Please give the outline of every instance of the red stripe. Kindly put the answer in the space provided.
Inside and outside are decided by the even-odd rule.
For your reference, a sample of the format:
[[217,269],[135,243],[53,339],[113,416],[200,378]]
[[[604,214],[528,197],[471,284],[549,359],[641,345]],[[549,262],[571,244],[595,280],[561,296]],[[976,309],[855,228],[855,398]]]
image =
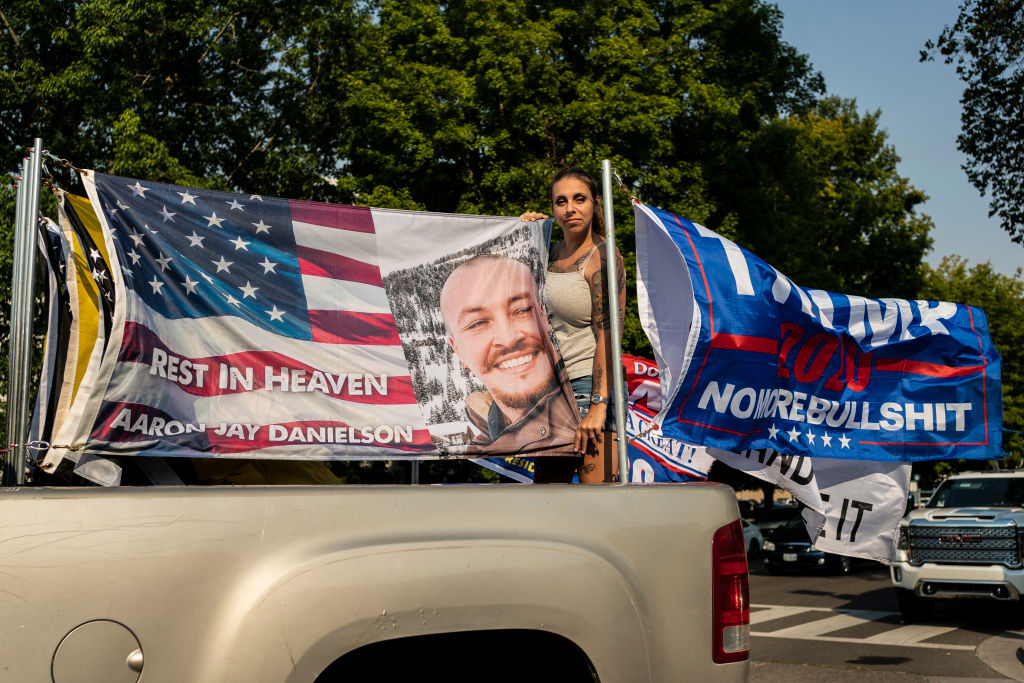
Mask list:
[[368,207],[328,204],[304,201],[289,200],[289,205],[292,221],[312,224],[321,226],[371,234],[375,233],[371,211]]
[[[711,294],[704,271],[702,263],[689,233],[682,224],[678,216],[671,214],[688,239],[693,254],[700,268],[708,298],[709,330],[712,337],[714,336],[713,311],[713,304]],[[680,407],[677,413],[677,418],[682,415],[686,405],[695,391],[709,355],[711,348],[709,345],[702,360],[701,365],[694,379],[692,388],[680,405]]]
[[710,344],[712,348],[721,349],[738,350],[775,355],[778,351],[778,339],[764,338],[753,336],[716,333],[711,336]]
[[310,310],[309,315],[312,331],[313,341],[323,343],[381,345],[397,345],[401,342],[392,314],[366,313],[332,310]]
[[741,436],[747,436],[758,433],[763,430],[757,429],[748,432],[741,432],[718,427],[712,425],[679,419],[678,422],[706,428],[711,430],[718,431]]
[[[215,434],[211,428],[206,431],[211,444],[210,452],[221,453],[238,453],[272,447],[287,446],[301,447],[305,445],[350,446],[381,448],[390,448],[399,450],[420,452],[434,449],[428,430],[414,430],[412,443],[405,442],[399,443],[361,443],[360,427],[355,427],[355,442],[343,443],[313,441],[283,441],[270,439],[270,427],[265,425],[259,427],[252,440],[239,441],[236,437]],[[293,429],[299,429],[302,436],[306,435],[307,427],[316,430],[327,428],[324,434],[329,440],[334,437],[334,428],[342,428],[347,439],[349,424],[338,421],[298,421],[276,425],[284,428],[287,435],[291,435]]]
[[[133,423],[143,414],[150,418],[159,417],[169,422],[174,419],[171,415],[152,406],[142,404],[122,402],[104,402],[96,418],[93,430],[90,435],[90,439],[104,441],[119,442],[151,441],[159,437],[154,437],[142,432],[130,432],[120,427],[113,429],[108,426],[126,409],[131,410],[131,422]],[[113,437],[116,431],[117,437]]]
[[301,272],[305,275],[309,275],[341,280],[345,280],[383,287],[379,267],[341,255],[297,244],[296,250]]
[[885,371],[907,373],[943,378],[964,376],[976,373],[984,370],[985,365],[956,367],[906,359],[888,358],[877,358],[875,362],[875,369]]
[[[130,410],[132,424],[143,414],[151,417],[161,417],[170,422],[171,416],[151,406],[133,403],[104,403],[104,414],[97,422],[98,426],[91,435],[90,439],[122,443],[157,440],[188,447],[184,444],[206,438],[210,446],[203,453],[235,454],[278,446],[293,446],[299,448],[309,445],[342,446],[353,446],[369,448],[386,448],[414,452],[435,451],[428,429],[413,430],[412,442],[361,443],[362,436],[358,428],[353,436],[355,441],[348,443],[334,442],[270,440],[270,426],[262,425],[257,429],[253,440],[239,440],[238,437],[214,433],[218,426],[208,427],[201,431],[161,436],[154,436],[139,432],[131,432],[119,427],[112,430],[108,425],[125,409]],[[334,428],[342,428],[347,439],[349,425],[339,421],[300,421],[279,424],[289,437],[294,428],[300,428],[302,437],[306,435],[306,428],[328,428],[324,435],[329,440],[336,436]]]
[[700,471],[695,468],[691,471],[683,468],[674,464],[659,454],[646,448],[638,441],[630,443],[630,446],[646,454],[656,460],[662,466],[676,473],[691,477],[697,477],[693,472]]
[[682,224],[678,216],[671,214],[686,236],[701,273],[708,299],[709,331],[714,335],[713,310],[713,304],[710,289],[705,271],[690,234]]
[[[204,397],[233,394],[264,389],[266,385],[266,368],[271,368],[275,375],[280,375],[283,367],[290,371],[301,370],[306,372],[304,384],[309,385],[315,371],[324,371],[277,352],[261,351],[251,351],[197,358],[183,358],[196,367],[205,367],[202,388],[193,380],[188,384],[177,383],[180,388],[189,394]],[[388,376],[387,381],[387,394],[352,394],[347,379],[339,392],[334,391],[329,378],[323,376],[327,391],[317,389],[318,393],[354,403],[382,405],[415,404],[416,400],[411,385],[411,378],[407,376]],[[171,353],[168,347],[141,323],[127,323],[118,361],[151,365],[152,349],[157,348]],[[246,389],[238,383],[235,388],[217,388],[220,364],[238,369],[244,378],[246,368],[252,368],[252,389]],[[281,391],[280,384],[275,384],[274,391]],[[340,382],[335,374],[335,385]]]
[[895,442],[882,442],[858,441],[859,444],[872,445],[876,445],[915,446],[972,446],[989,445],[987,440],[983,442]]

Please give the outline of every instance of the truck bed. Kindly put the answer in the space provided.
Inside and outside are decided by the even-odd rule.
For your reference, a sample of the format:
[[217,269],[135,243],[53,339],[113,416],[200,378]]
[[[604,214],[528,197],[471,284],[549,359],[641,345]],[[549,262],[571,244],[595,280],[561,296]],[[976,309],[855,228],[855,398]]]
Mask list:
[[[278,487],[14,488],[0,494],[0,679],[16,681],[135,681],[142,666],[145,682],[266,681],[316,681],[325,671],[344,669],[342,655],[378,642],[408,643],[422,636],[490,631],[553,634],[581,649],[600,681],[746,680],[748,663],[712,664],[711,543],[716,529],[739,518],[732,489],[714,483],[648,486],[529,486],[517,485]],[[525,654],[506,651],[495,641],[494,664]]]

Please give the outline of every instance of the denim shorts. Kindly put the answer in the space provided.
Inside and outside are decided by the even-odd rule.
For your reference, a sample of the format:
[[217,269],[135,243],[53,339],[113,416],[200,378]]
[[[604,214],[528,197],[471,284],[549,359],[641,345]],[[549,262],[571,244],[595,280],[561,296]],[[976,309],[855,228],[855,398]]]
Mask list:
[[[570,380],[573,392],[578,405],[581,419],[586,415],[592,405],[591,400],[593,389],[592,375],[589,375]],[[614,402],[609,399],[604,427],[604,431],[615,431],[616,427]]]

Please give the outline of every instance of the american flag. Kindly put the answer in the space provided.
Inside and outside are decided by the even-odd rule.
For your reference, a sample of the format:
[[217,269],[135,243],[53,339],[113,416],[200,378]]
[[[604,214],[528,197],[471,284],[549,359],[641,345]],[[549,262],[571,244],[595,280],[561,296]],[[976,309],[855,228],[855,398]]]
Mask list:
[[188,188],[88,172],[83,176],[91,200],[110,230],[117,289],[115,324],[124,322],[112,338],[109,381],[102,383],[102,398],[84,448],[98,452],[180,456],[242,455],[247,457],[352,458],[417,456],[434,450],[414,396],[408,369],[378,268],[377,241],[371,209]]

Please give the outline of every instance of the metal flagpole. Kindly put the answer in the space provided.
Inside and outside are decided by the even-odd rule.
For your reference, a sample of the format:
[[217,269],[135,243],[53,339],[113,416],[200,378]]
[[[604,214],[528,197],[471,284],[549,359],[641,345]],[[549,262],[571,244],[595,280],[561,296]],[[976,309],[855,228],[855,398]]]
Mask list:
[[42,140],[36,137],[29,157],[23,164],[16,199],[16,216],[14,250],[12,261],[12,287],[7,408],[7,436],[8,450],[3,462],[2,483],[6,486],[25,484],[25,465],[27,461],[28,411],[29,378],[31,370],[31,345],[35,251],[35,232],[39,206],[42,146]]
[[[17,447],[15,442],[19,441],[13,428],[16,411],[16,398],[19,394],[17,389],[18,377],[14,369],[16,365],[15,361],[18,356],[17,347],[18,337],[12,333],[9,339],[8,403],[7,407],[6,446],[3,462],[2,481],[4,485],[14,485],[18,484],[16,475]],[[12,283],[17,283],[21,278],[21,262],[20,257],[22,232],[21,228],[24,211],[28,170],[28,160],[24,159],[19,172],[16,192],[14,250],[12,254]],[[12,296],[10,317],[9,321],[13,333],[19,314],[18,299]]]
[[616,252],[614,233],[613,193],[610,160],[604,159],[602,163],[606,253],[605,259],[611,315],[611,334],[613,367],[608,369],[612,376],[615,401],[611,402],[614,408],[618,441],[619,484],[627,484],[629,480],[627,446],[625,429],[626,409],[624,400],[625,390],[622,369],[622,336],[618,305],[619,300]]

